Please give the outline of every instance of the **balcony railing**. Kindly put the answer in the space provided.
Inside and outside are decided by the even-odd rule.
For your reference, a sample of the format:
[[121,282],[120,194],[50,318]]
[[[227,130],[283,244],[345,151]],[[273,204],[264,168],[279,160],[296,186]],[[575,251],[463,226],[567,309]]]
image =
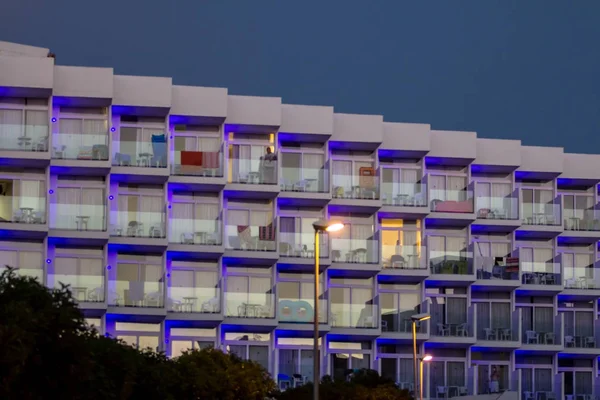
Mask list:
[[[44,274],[44,270],[41,266],[38,268],[16,268],[14,272],[19,276],[22,276],[36,278],[38,282],[43,283]],[[0,274],[7,268],[4,264],[0,264]]]
[[221,219],[197,219],[171,218],[169,225],[169,243],[177,243],[195,245],[222,245],[221,232]]
[[379,315],[377,305],[360,303],[361,304],[341,303],[331,303],[330,323],[332,327],[351,328],[377,328],[379,323]]
[[431,273],[434,274],[459,275],[469,275],[473,273],[471,263],[472,257],[472,253],[464,251],[434,251],[430,250],[429,256]]
[[477,256],[474,260],[478,280],[492,280],[519,281],[519,270],[518,265],[509,264],[506,262],[511,260],[503,257],[501,262],[492,257],[481,257]]
[[124,211],[111,211],[111,221],[116,221],[116,225],[111,227],[110,235],[113,236],[139,237],[154,238],[164,238],[166,233],[165,228],[165,212]]
[[278,163],[276,158],[267,159],[263,156],[255,158],[229,158],[229,170],[228,183],[259,184],[276,185],[278,181],[277,177]]
[[282,167],[281,172],[280,183],[281,191],[305,192],[320,193],[328,193],[330,189],[328,179],[328,170],[326,167],[318,168],[306,167],[308,168],[298,168]]
[[106,231],[106,205],[70,204],[52,204],[55,211],[52,215],[56,216],[53,221],[51,219],[51,229],[73,230],[92,231]]
[[476,199],[476,206],[477,218],[482,219],[514,220],[519,220],[518,211],[518,198],[511,196],[501,197],[497,196],[483,197],[478,196]]
[[333,262],[360,263],[375,264],[379,263],[379,257],[378,250],[379,244],[378,240],[372,239],[353,239],[331,238],[331,257]]
[[547,321],[533,321],[535,329],[527,329],[523,326],[522,337],[522,343],[525,345],[547,345],[562,346],[563,340],[564,316],[562,313],[555,316],[549,325]]
[[430,210],[434,212],[461,213],[474,213],[474,206],[473,191],[470,189],[462,189],[458,190],[450,189],[446,189],[442,190],[438,189],[430,189],[430,193],[429,197],[430,201]]
[[[477,339],[484,341],[519,341],[519,333],[520,321],[518,317],[521,315],[519,310],[509,311],[505,313],[500,312],[495,309],[492,302],[491,307],[487,307],[488,314],[483,318],[479,318],[478,308],[484,305],[476,302],[476,309],[475,314],[477,317]],[[501,303],[506,305],[509,310],[511,305],[507,303]]]
[[523,203],[521,200],[520,209],[520,213],[523,225],[536,225],[555,226],[559,226],[563,224],[561,217],[560,195],[551,202],[547,203]]
[[224,294],[225,300],[225,316],[229,317],[244,318],[264,318],[271,319],[275,317],[275,296],[270,293],[237,293],[227,292]]
[[427,269],[426,262],[426,250],[425,246],[415,246],[407,245],[409,246],[395,245],[382,245],[382,259],[384,268],[401,269]]
[[[219,313],[221,309],[220,304],[220,288],[194,287],[190,285],[185,287],[169,287],[167,303],[168,311],[173,312],[204,313]],[[172,271],[173,274],[178,272]]]
[[243,225],[228,225],[225,227],[226,247],[227,249],[252,251],[276,251],[276,227],[274,223],[267,226]]
[[333,175],[332,188],[333,189],[332,194],[333,198],[348,199],[359,199],[372,200],[379,199],[378,177],[376,175],[370,176],[349,175],[337,174],[334,171]]
[[53,283],[54,288],[61,288],[61,283],[70,286],[69,288],[74,298],[80,302],[103,302],[105,297],[104,271],[101,269],[92,273],[71,274],[58,272],[53,274],[49,273],[48,277],[48,281]]
[[521,277],[521,281],[523,285],[561,285],[561,268],[560,263],[554,262],[529,262],[521,261],[520,265]]
[[473,337],[472,328],[467,321],[441,322],[433,319],[431,323],[432,327],[432,336],[449,337]]
[[109,151],[108,148],[108,133],[87,134],[81,133],[79,134],[53,133],[52,150],[52,159],[58,159],[81,160],[108,160]]
[[171,167],[171,173],[174,175],[212,177],[223,177],[223,151],[222,148],[217,151],[210,152],[208,151],[189,151],[185,150],[179,151],[172,151],[173,163]]
[[[298,299],[279,299],[278,308],[278,314],[279,322],[288,323],[290,322],[295,323],[313,323],[314,319],[314,299],[310,298]],[[328,307],[328,303],[326,299],[319,299],[319,323],[327,323],[328,317],[327,313]]]
[[398,206],[425,207],[428,205],[427,196],[427,188],[425,184],[421,183],[409,183],[387,182],[383,182],[382,185],[381,195],[383,200],[383,205]]
[[0,150],[23,151],[48,151],[48,125],[0,124]]
[[600,212],[597,205],[595,208],[582,210],[583,209],[574,209],[564,208],[563,215],[564,229],[571,231],[600,231]]
[[[428,313],[429,301],[425,301],[415,308],[405,309],[399,308],[395,310],[385,309],[381,306],[381,328],[382,332],[394,332],[412,334],[412,321],[411,317],[416,314],[424,313]],[[417,333],[426,334],[428,325],[427,321],[417,322]],[[402,299],[400,299],[400,307],[402,307]]]
[[596,290],[600,289],[600,271],[596,273],[596,265],[588,267],[567,267],[563,265],[564,269],[563,274],[563,283],[565,289]]
[[162,282],[152,281],[141,281],[115,280],[108,283],[110,288],[108,295],[108,304],[112,306],[161,308],[159,307],[163,307],[163,300],[164,286]]
[[113,141],[113,157],[112,164],[115,166],[129,166],[144,167],[167,168],[167,145],[165,135],[152,135],[149,141],[139,141],[117,140]]
[[[280,232],[279,254],[283,257],[314,258],[315,242],[314,232],[307,233],[289,232]],[[327,258],[329,255],[329,247],[327,235],[323,235],[320,239],[319,244],[319,254],[320,258]]]
[[44,224],[46,221],[46,197],[22,196],[10,196],[8,195],[0,197],[0,202],[5,206],[0,208],[0,214],[1,222],[8,222],[30,224]]

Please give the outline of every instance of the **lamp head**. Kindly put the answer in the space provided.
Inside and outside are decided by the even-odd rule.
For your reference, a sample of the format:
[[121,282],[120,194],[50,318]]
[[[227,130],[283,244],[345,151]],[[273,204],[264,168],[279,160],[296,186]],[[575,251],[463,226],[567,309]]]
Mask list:
[[344,228],[344,224],[340,222],[336,221],[331,221],[321,220],[314,223],[313,222],[313,226],[316,231],[320,231],[335,232],[340,230]]
[[430,355],[425,355],[422,359],[423,362],[427,362],[432,360],[434,358]]
[[416,314],[411,316],[411,320],[414,322],[419,322],[427,320],[431,318],[431,317],[429,314],[425,313],[419,313],[421,314]]

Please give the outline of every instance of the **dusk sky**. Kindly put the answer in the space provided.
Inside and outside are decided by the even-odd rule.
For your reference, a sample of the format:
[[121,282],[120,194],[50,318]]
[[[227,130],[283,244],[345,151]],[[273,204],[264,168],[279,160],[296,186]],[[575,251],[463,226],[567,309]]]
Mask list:
[[109,0],[0,0],[0,40],[50,48],[57,56],[57,64],[113,67],[116,74],[170,76],[175,84],[226,87],[231,94],[282,97],[285,104],[333,105],[339,113],[383,114],[386,121],[431,123],[433,129],[477,131],[479,137],[519,139],[526,145],[560,146],[574,153],[600,153],[600,0],[535,0],[345,1]]

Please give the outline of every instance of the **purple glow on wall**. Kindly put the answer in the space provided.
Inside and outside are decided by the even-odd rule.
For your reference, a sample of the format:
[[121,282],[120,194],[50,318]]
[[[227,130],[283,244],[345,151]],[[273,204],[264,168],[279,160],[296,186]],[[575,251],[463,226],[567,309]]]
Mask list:
[[114,198],[114,196],[113,195],[109,195],[108,198],[108,199],[112,201]]
[[112,269],[111,268],[111,265],[107,265],[106,268],[108,270]]
[[47,264],[50,264],[51,263],[51,259],[48,258],[46,261]]
[[164,343],[165,341],[165,344],[168,344],[169,343],[169,339],[165,339]]
[[115,127],[111,127],[110,130],[111,132],[115,132],[116,130],[116,128]]
[[55,192],[53,191],[55,190],[51,189],[47,192],[51,195]]
[[167,278],[170,278],[171,274],[170,276],[170,273],[167,273],[166,277],[167,275]]
[[52,117],[51,122],[53,123],[57,122],[57,118],[56,117]]

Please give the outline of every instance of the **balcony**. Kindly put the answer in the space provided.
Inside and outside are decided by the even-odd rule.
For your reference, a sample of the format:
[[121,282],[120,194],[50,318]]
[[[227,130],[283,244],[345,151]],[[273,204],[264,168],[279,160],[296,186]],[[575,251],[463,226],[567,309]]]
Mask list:
[[[139,138],[124,138],[113,141],[113,156],[112,165],[116,167],[131,167],[164,169],[163,174],[168,174],[167,168],[167,149],[166,136],[163,134],[154,134],[150,135],[144,135],[144,140],[139,140]],[[134,128],[132,132],[138,132]],[[124,136],[123,131],[121,136]]]
[[172,218],[169,222],[169,243],[177,243],[187,245],[220,246],[222,242],[221,228],[222,222],[220,218],[216,219],[206,219],[194,218]]
[[[307,298],[291,299],[285,294],[281,292],[280,296],[287,298],[279,299],[278,306],[278,318],[280,323],[308,323],[312,324],[314,320],[314,298]],[[328,303],[326,299],[320,298],[319,301],[319,324],[326,324],[328,320],[327,309],[328,311]]]
[[331,303],[330,322],[332,328],[355,328],[376,329],[379,325],[379,315],[377,305],[360,303]]
[[318,193],[329,193],[330,189],[328,179],[328,169],[325,167],[317,168],[309,167],[303,168],[281,167],[280,187],[282,192]]
[[228,225],[225,227],[226,245],[226,249],[233,250],[253,251],[254,252],[260,251],[275,252],[276,248],[276,226],[274,222],[266,226],[248,225]]
[[277,185],[278,180],[277,173],[278,168],[277,159],[274,152],[269,156],[265,156],[246,158],[231,157],[229,160],[229,175],[227,181],[229,183],[247,184],[256,185]]
[[41,232],[46,230],[46,198],[41,196],[26,196],[10,195],[0,196],[0,204],[3,204],[0,208],[0,230],[25,231],[34,231]]
[[[167,311],[177,313],[192,313],[217,314],[221,312],[220,295],[221,290],[219,286],[215,287],[198,287],[188,283],[187,285],[171,286],[167,289]],[[177,271],[175,270],[171,272],[172,281],[176,274],[188,271]]]
[[52,159],[61,160],[67,160],[108,161],[109,152],[108,141],[108,133],[105,131],[93,134],[85,133],[54,133],[52,140],[53,151],[52,152]]
[[[109,282],[108,305],[116,307],[131,307],[154,308],[162,308],[164,305],[163,299],[164,285],[160,280],[153,280],[147,279],[133,280],[117,279]],[[128,274],[124,271],[120,271],[119,274]],[[123,269],[128,267],[119,266],[118,269]]]
[[444,213],[474,213],[474,207],[473,190],[469,189],[442,189],[444,190],[430,188],[430,208],[431,212]]
[[382,245],[382,257],[383,269],[381,273],[386,275],[386,279],[399,282],[416,282],[421,281],[430,275],[426,263],[426,250],[425,246],[399,245]]
[[474,260],[475,267],[477,276],[477,280],[480,280],[482,284],[498,286],[520,286],[519,265],[515,262],[517,258],[503,257],[499,258],[477,256]]
[[[49,159],[49,154],[39,154],[48,152],[49,132],[47,120],[48,116],[47,112],[41,112],[42,116],[36,119],[40,120],[45,119],[44,124],[34,125],[36,124],[24,124],[18,123],[14,124],[4,123],[0,123],[0,151],[5,152],[4,157],[12,158],[35,159]],[[21,120],[22,116],[20,111],[14,111],[18,113],[17,120]],[[11,110],[3,110],[5,111],[12,112]]]
[[[51,215],[56,216],[50,220],[50,229],[70,231],[97,232],[101,232],[106,231],[106,205],[79,204],[75,203],[69,204],[60,204],[51,204],[55,211]],[[103,202],[101,197],[98,201]]]
[[340,174],[333,172],[333,190],[332,195],[334,199],[347,199],[370,200],[375,200],[379,199],[379,190],[377,177],[373,171],[373,175],[350,175]]
[[379,264],[379,254],[378,250],[379,244],[378,240],[372,239],[355,239],[333,238],[331,240],[331,258],[333,262],[365,264]]
[[382,184],[382,197],[384,206],[409,207],[428,207],[427,196],[427,186],[422,183],[384,182]]
[[[382,335],[388,337],[397,336],[395,334],[403,334],[398,336],[404,338],[412,337],[412,321],[411,317],[416,314],[424,313],[428,313],[429,307],[429,301],[424,301],[417,306],[412,308],[406,308],[402,306],[402,299],[400,298],[399,305],[394,307],[393,309],[387,309],[381,306],[381,325]],[[417,334],[421,335],[426,335],[428,332],[429,321],[417,322]],[[387,295],[396,295],[392,292],[380,293],[380,300]]]
[[183,176],[208,177],[223,177],[223,151],[221,147],[218,151],[180,151],[172,150],[172,157],[171,174]]
[[596,263],[588,266],[574,267],[565,265],[563,260],[564,277],[563,284],[565,289],[576,290],[600,290],[600,271],[596,273]]
[[224,294],[225,302],[225,316],[232,318],[275,319],[275,296],[271,293],[237,293],[227,292]]
[[[506,227],[504,231],[511,231],[516,227],[520,226],[518,198],[515,194],[505,196],[478,196],[475,200],[475,207],[477,220],[476,224],[483,226],[493,226],[495,230],[499,230],[499,227]],[[486,227],[481,229],[485,231]]]
[[110,236],[116,237],[139,238],[165,238],[165,212],[134,211],[111,211],[111,220],[117,223],[111,227]]
[[438,251],[430,250],[429,255],[431,275],[464,276],[473,275],[472,260],[472,253],[465,251]]
[[562,290],[561,267],[560,263],[554,262],[531,262],[521,261],[520,265],[521,281],[522,285],[537,285],[543,287],[548,285],[548,289],[552,289],[552,286],[558,286]]
[[[304,233],[298,232],[280,232],[279,241],[279,253],[280,257],[284,257],[301,259],[305,259],[308,263],[312,264],[314,259],[315,243],[315,239],[314,232],[308,232]],[[327,234],[320,234],[319,243],[319,258],[329,258],[329,242]]]
[[551,202],[543,203],[541,202],[525,203],[521,200],[520,209],[522,228],[520,229],[536,231],[562,232],[563,221],[561,215],[561,199],[559,195]]
[[522,346],[529,348],[536,348],[553,350],[558,351],[562,350],[563,346],[564,316],[562,313],[554,316],[552,320],[533,319],[533,327],[522,324]]
[[512,310],[509,302],[490,303],[484,302],[475,304],[475,313],[477,321],[477,341],[481,343],[482,346],[501,349],[502,348],[515,348],[520,346],[521,316],[521,310]]
[[53,273],[48,273],[48,283],[53,285],[54,288],[60,288],[61,284],[69,285],[74,298],[80,303],[102,303],[105,299],[104,269],[101,265],[97,268],[92,268],[88,265],[84,268],[74,270],[56,265]]

